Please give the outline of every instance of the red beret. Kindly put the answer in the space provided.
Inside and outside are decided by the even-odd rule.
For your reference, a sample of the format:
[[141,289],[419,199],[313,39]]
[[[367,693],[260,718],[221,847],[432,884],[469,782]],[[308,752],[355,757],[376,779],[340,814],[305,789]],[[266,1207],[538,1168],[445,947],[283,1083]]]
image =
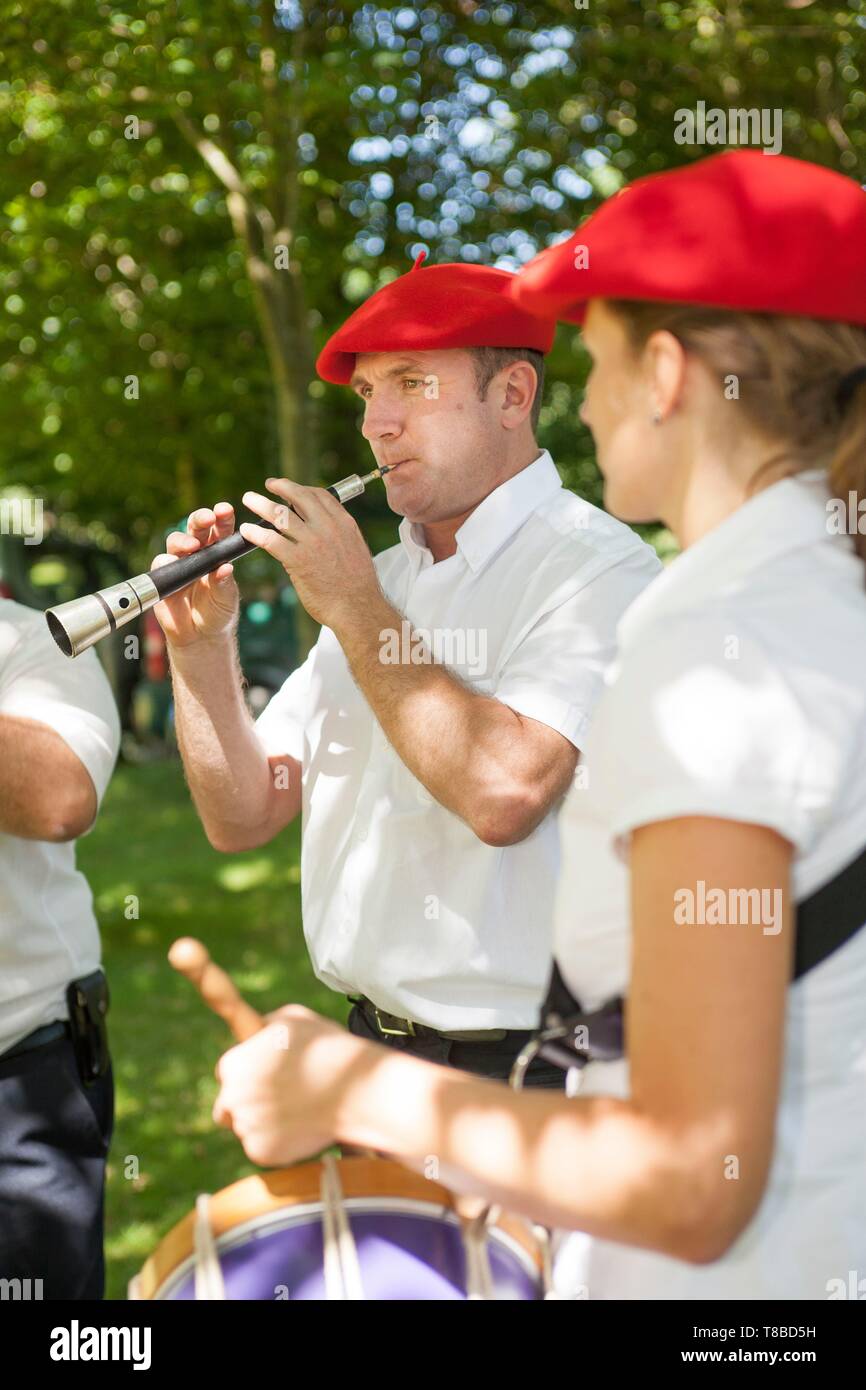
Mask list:
[[855,180],[815,164],[780,155],[767,156],[757,149],[718,154],[675,170],[641,178],[604,202],[570,238],[538,254],[516,277],[511,290],[521,307],[574,322],[582,322],[588,300],[597,297],[689,303],[766,313],[800,315],[866,325],[866,193]]
[[555,335],[555,320],[518,306],[509,293],[514,274],[488,267],[450,263],[421,268],[419,255],[412,270],[384,286],[364,302],[329,339],[317,360],[316,371],[325,381],[347,385],[354,371],[355,354],[474,347],[502,347],[531,348],[547,354]]

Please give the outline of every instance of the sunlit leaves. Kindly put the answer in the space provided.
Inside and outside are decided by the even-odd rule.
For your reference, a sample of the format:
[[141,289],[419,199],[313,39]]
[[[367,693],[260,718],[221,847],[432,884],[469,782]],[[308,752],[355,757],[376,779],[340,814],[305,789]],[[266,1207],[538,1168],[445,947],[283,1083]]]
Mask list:
[[[241,0],[195,0],[122,9],[63,0],[1,1],[0,142],[4,166],[0,236],[0,297],[8,307],[0,319],[0,436],[6,476],[42,487],[49,476],[56,504],[101,517],[120,535],[141,540],[184,507],[178,491],[235,496],[272,466],[276,439],[271,381],[243,248],[228,218],[226,190],[182,135],[174,118],[180,110],[232,161],[265,219],[286,228],[304,292],[304,326],[320,343],[351,308],[426,246],[433,261],[456,259],[517,269],[631,177],[702,154],[673,143],[674,111],[697,102],[783,108],[785,152],[819,159],[863,177],[866,172],[862,31],[852,8],[766,6],[596,0],[584,11],[569,4],[304,4],[288,0],[275,5],[272,32],[264,33],[264,9]],[[588,439],[573,424],[585,363],[564,329],[549,373],[568,393],[543,417],[547,441],[583,488],[595,478]],[[316,464],[327,477],[363,463],[352,399],[329,386],[311,398],[322,402]],[[141,379],[138,402],[113,388],[132,371]],[[50,439],[44,421],[61,421]]]

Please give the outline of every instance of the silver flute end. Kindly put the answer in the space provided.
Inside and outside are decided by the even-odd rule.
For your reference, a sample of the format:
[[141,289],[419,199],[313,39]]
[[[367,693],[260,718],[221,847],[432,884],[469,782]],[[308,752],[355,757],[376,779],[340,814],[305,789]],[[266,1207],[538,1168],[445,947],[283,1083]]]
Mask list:
[[159,594],[149,574],[145,573],[92,594],[47,610],[45,615],[52,637],[66,656],[75,657],[108,635],[153,607],[159,600]]

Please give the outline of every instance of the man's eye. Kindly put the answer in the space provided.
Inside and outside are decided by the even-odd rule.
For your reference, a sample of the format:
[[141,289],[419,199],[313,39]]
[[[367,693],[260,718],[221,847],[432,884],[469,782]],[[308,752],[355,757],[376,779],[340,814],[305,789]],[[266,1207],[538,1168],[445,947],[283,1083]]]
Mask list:
[[404,384],[411,388],[415,388],[424,384],[422,379],[404,378]]

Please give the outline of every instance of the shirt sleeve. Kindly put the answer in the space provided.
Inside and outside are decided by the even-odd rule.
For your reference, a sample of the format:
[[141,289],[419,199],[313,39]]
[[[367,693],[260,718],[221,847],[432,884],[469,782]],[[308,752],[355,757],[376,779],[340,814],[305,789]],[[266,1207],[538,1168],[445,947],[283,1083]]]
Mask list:
[[753,632],[740,616],[674,617],[664,629],[656,628],[626,653],[605,697],[590,750],[590,783],[597,762],[605,816],[619,852],[624,855],[630,832],[640,825],[683,816],[707,816],[763,825],[786,837],[801,853],[812,845],[831,815],[851,754],[850,708],[843,691],[804,664],[774,659],[768,635]]
[[539,619],[508,658],[492,693],[516,712],[543,723],[556,730],[579,749],[583,747],[593,713],[603,691],[605,672],[616,655],[616,628],[622,614],[658,572],[651,552],[645,547],[640,551],[628,552],[565,601]]
[[99,805],[110,780],[119,750],[120,723],[109,681],[96,654],[91,650],[71,660],[60,652],[40,615],[36,615],[39,620],[27,623],[0,671],[0,713],[34,720],[54,730],[80,760],[91,778]]
[[303,764],[305,722],[310,681],[317,643],[302,664],[292,672],[280,689],[271,699],[256,721],[256,732],[268,756],[288,756]]

